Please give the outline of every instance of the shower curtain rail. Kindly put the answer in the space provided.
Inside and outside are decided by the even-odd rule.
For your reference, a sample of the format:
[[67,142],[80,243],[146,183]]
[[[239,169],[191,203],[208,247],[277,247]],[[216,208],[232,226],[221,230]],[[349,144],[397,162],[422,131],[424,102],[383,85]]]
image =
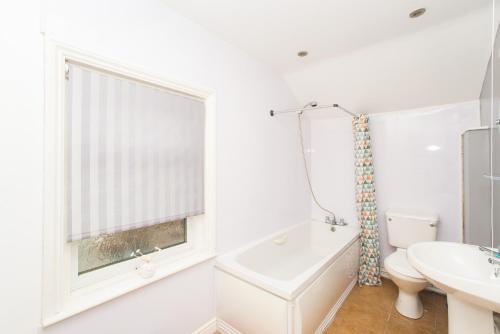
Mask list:
[[281,114],[290,113],[294,113],[301,114],[305,111],[323,109],[328,109],[330,108],[335,109],[339,109],[344,112],[352,116],[353,117],[359,117],[360,115],[352,112],[346,109],[338,104],[333,104],[331,105],[326,105],[308,106],[301,108],[297,108],[281,110],[277,111],[273,110],[270,110],[270,116],[272,117]]

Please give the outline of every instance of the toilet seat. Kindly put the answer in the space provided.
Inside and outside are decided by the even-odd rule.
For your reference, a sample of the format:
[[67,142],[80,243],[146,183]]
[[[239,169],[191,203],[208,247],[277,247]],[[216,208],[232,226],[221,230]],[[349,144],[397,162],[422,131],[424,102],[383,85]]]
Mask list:
[[425,281],[425,278],[416,270],[409,264],[406,254],[406,250],[402,249],[398,249],[398,250],[387,257],[384,262],[385,269],[390,273],[395,275],[412,278],[416,280],[421,280]]

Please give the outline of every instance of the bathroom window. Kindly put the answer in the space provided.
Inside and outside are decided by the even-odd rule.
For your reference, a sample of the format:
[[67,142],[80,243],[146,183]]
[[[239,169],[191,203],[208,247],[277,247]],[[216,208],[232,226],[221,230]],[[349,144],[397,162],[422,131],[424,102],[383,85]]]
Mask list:
[[78,277],[129,260],[150,254],[153,262],[156,254],[152,254],[187,242],[186,218],[204,215],[204,136],[205,106],[202,100],[136,80],[107,72],[74,62],[67,62],[66,73],[65,179],[67,235],[68,242],[78,242]]
[[79,241],[96,236],[112,234],[204,214],[204,137],[205,109],[204,102],[199,99],[90,67],[68,61],[66,77],[65,178],[67,237],[68,241]]
[[182,219],[127,231],[103,235],[85,239],[79,242],[78,247],[78,275],[82,275],[115,264],[132,259],[141,254],[147,255],[151,253],[180,245],[187,242],[186,219]]
[[212,91],[197,89],[157,78],[111,61],[64,46],[52,41],[47,41],[46,67],[45,162],[43,281],[43,325],[46,326],[214,257],[215,253],[215,96]]

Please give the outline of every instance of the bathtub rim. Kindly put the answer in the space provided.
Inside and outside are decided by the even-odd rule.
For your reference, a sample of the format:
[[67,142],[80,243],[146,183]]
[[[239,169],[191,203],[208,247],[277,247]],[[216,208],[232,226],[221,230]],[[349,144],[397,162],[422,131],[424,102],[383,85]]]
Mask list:
[[351,231],[352,235],[350,239],[339,249],[335,253],[325,257],[291,280],[282,280],[271,278],[250,269],[240,264],[236,259],[242,253],[254,247],[259,244],[273,239],[280,235],[307,224],[324,224],[316,219],[311,219],[282,229],[264,237],[251,242],[234,250],[218,256],[215,261],[215,267],[220,270],[235,277],[259,288],[265,290],[274,295],[288,301],[292,301],[298,296],[313,282],[352,245],[360,238],[360,228],[357,226],[338,226],[336,230]]

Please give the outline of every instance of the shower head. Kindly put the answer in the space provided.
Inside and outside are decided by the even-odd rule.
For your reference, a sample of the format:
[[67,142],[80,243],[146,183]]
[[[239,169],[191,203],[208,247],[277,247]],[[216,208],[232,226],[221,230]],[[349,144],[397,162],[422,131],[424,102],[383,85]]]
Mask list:
[[299,113],[297,114],[302,115],[302,112],[303,113],[305,109],[310,108],[314,108],[318,106],[318,102],[314,101],[312,101],[310,102],[303,106],[304,107],[297,112]]
[[309,107],[313,107],[313,108],[318,106],[318,102],[314,101],[312,101],[303,106],[304,109]]

